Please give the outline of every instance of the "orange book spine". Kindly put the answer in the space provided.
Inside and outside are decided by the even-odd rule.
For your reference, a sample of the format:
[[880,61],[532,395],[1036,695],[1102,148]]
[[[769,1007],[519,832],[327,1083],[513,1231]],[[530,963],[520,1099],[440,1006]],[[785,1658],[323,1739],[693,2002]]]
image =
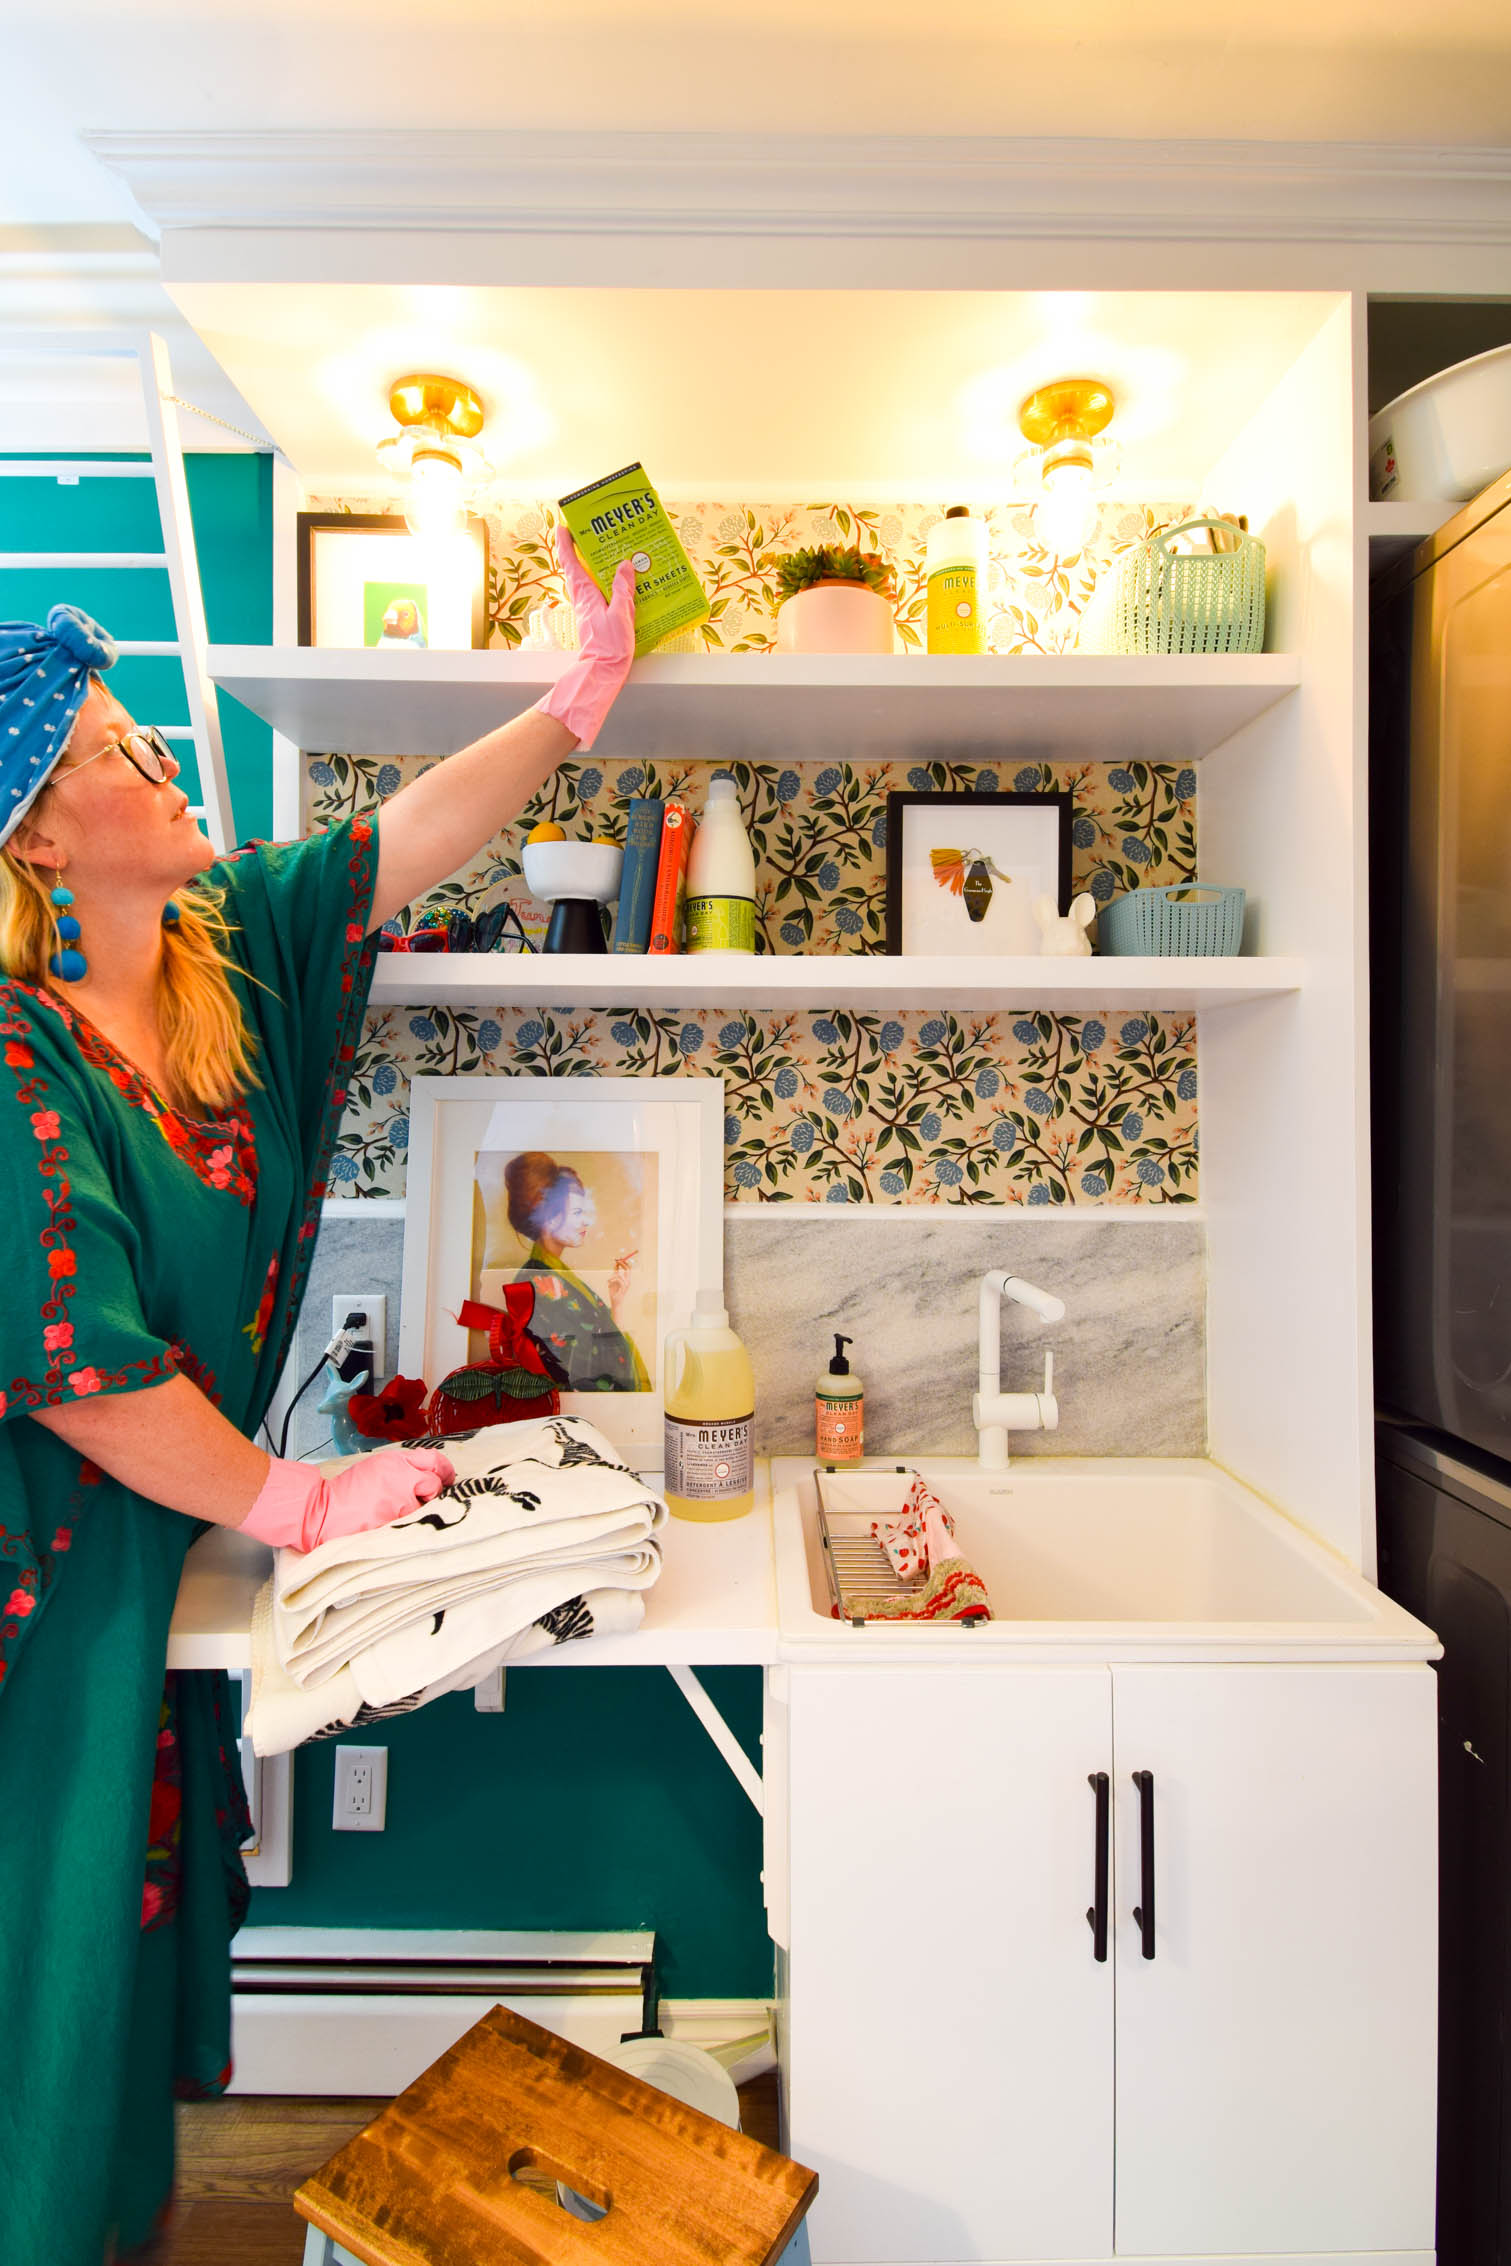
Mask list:
[[661,844],[652,909],[650,939],[647,948],[649,954],[673,954],[679,952],[688,855],[692,826],[687,807],[673,797],[665,806]]

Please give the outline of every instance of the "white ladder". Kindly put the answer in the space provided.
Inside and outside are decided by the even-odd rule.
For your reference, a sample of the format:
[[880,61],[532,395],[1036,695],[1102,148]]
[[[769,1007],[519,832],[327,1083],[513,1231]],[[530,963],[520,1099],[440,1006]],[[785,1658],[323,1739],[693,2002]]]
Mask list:
[[176,658],[182,667],[190,723],[160,727],[165,738],[193,743],[201,789],[198,807],[217,852],[232,846],[231,804],[215,687],[208,670],[208,639],[176,409],[166,345],[150,331],[87,331],[50,333],[16,330],[0,340],[0,352],[27,357],[45,356],[136,361],[151,461],[103,461],[87,458],[0,462],[0,477],[153,479],[164,546],[160,552],[0,552],[0,567],[55,571],[94,569],[156,569],[168,573],[176,636],[171,640],[117,640],[121,655]]

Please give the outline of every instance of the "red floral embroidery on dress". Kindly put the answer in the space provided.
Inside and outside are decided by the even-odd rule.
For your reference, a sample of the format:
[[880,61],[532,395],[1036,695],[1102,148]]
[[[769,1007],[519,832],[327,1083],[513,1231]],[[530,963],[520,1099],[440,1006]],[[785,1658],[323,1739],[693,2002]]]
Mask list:
[[252,1204],[256,1196],[257,1168],[254,1133],[243,1102],[201,1121],[167,1105],[143,1074],[84,1016],[64,1003],[46,1000],[61,1012],[85,1061],[104,1071],[130,1106],[140,1108],[155,1123],[169,1146],[208,1187],[231,1190],[244,1207]]
[[280,1256],[276,1251],[270,1260],[256,1313],[252,1321],[243,1326],[243,1334],[248,1337],[253,1357],[261,1358],[275,1306],[280,1264]]
[[[114,1371],[75,1365],[74,1330],[68,1308],[78,1285],[78,1260],[70,1239],[77,1228],[59,1112],[48,1107],[48,1083],[38,1072],[30,1040],[34,1032],[17,994],[32,988],[0,983],[0,1025],[4,1062],[13,1075],[14,1099],[27,1116],[37,1147],[44,1221],[36,1236],[44,1254],[49,1288],[39,1312],[44,1368],[40,1378],[17,1377],[0,1394],[0,1417],[14,1405],[23,1410],[62,1405],[69,1391],[79,1397],[132,1384],[144,1386],[169,1377],[184,1364],[184,1348],[169,1347]],[[40,1548],[28,1531],[12,1529],[0,1519],[0,1563],[8,1565],[4,1577],[13,1584],[0,1609],[0,1684],[26,1627],[56,1577],[56,1558],[72,1545],[72,1527],[66,1523],[56,1528],[51,1545]],[[75,1517],[81,1505],[80,1488],[99,1481],[98,1469],[83,1459],[66,1517]]]

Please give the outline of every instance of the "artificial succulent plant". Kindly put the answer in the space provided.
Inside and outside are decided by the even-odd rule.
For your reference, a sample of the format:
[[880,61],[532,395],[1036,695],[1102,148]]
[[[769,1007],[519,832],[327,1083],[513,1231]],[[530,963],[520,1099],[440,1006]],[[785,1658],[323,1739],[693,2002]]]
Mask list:
[[779,600],[784,600],[820,583],[833,582],[862,585],[890,599],[893,594],[893,573],[889,562],[877,554],[837,545],[825,545],[797,550],[775,562]]

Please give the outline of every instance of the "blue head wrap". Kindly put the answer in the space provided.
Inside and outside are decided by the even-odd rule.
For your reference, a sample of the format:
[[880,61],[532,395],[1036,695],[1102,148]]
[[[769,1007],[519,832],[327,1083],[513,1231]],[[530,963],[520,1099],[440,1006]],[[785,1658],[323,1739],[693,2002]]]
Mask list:
[[50,609],[45,626],[29,623],[0,623],[0,845],[6,841],[21,822],[64,753],[75,722],[88,693],[90,676],[113,665],[118,650],[105,631],[77,608],[61,604]]

